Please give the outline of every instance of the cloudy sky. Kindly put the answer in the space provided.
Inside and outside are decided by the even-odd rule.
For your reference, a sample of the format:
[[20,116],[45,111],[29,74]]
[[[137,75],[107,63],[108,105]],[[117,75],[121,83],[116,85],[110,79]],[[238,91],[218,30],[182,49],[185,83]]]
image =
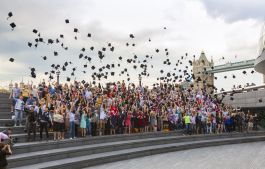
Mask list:
[[[91,81],[91,65],[100,66],[113,63],[120,63],[121,67],[116,69],[116,76],[109,77],[108,81],[127,79],[126,75],[118,75],[122,69],[127,68],[132,82],[138,82],[137,77],[141,70],[132,68],[133,64],[127,64],[126,59],[138,55],[138,61],[142,62],[147,54],[154,58],[148,60],[148,65],[154,65],[147,69],[151,76],[143,78],[143,82],[149,85],[155,83],[161,69],[171,73],[177,72],[174,68],[177,61],[188,52],[186,62],[193,59],[194,54],[198,59],[202,49],[210,61],[212,57],[216,65],[256,58],[258,54],[258,42],[262,25],[264,21],[264,11],[265,1],[255,0],[224,0],[220,1],[206,0],[83,0],[47,0],[43,1],[29,0],[0,0],[0,86],[5,86],[10,80],[19,81],[23,78],[25,82],[31,81],[38,82],[42,79],[48,79],[43,73],[49,71],[51,63],[62,64],[66,61],[74,62],[61,76],[62,82],[68,78]],[[246,76],[242,74],[242,70],[217,74],[218,80],[214,81],[218,88],[230,89],[233,84],[240,85],[253,82],[257,84],[262,84],[262,76],[258,73],[251,74],[249,69]],[[64,35],[64,39],[60,39],[69,50],[64,50],[58,45],[39,44],[38,48],[26,46],[28,42],[34,42],[36,35],[31,31],[36,28],[44,39],[50,38],[54,39],[59,38],[60,33]],[[114,52],[107,50],[105,57],[101,63],[97,56],[97,51],[107,46],[110,42],[115,48]],[[84,54],[92,58],[92,63],[78,58],[82,47],[87,48]],[[30,78],[30,66],[36,68],[37,79]],[[163,61],[169,58],[173,65],[169,66],[163,65]],[[10,22],[15,22],[17,26],[13,32],[9,26]],[[70,77],[72,67],[78,67],[74,77]],[[13,11],[13,16],[7,20],[7,13]],[[91,46],[95,47],[95,52],[88,52]],[[75,34],[72,29],[79,28],[79,33]],[[16,60],[12,63],[8,61],[11,56]],[[70,24],[65,24],[64,19],[70,19]],[[169,56],[164,55],[166,47],[169,52]],[[134,40],[128,37],[131,33],[135,36]],[[43,62],[42,56],[47,56],[47,60]],[[58,52],[59,56],[53,56],[54,51]],[[88,38],[86,33],[91,33],[92,37]],[[228,76],[225,84],[223,76]],[[119,55],[123,57],[122,61],[118,60]],[[136,44],[135,48],[131,46],[132,42]],[[155,53],[155,49],[160,49],[159,53]],[[88,68],[82,68],[87,62]],[[232,74],[236,75],[236,79],[232,79]],[[73,37],[78,36],[76,41]],[[179,66],[177,70],[183,68]],[[126,46],[127,41],[130,45]],[[85,70],[86,74],[81,72]]]

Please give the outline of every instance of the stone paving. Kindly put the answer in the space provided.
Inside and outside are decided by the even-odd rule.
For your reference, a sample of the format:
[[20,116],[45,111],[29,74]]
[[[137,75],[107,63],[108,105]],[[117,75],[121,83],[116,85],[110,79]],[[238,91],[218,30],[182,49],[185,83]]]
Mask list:
[[157,155],[134,159],[106,164],[99,166],[91,167],[86,169],[175,169],[179,168],[184,169],[265,169],[265,159],[264,161],[265,153],[265,142],[258,142],[254,143],[250,143],[231,145],[204,148],[188,150],[176,152]]

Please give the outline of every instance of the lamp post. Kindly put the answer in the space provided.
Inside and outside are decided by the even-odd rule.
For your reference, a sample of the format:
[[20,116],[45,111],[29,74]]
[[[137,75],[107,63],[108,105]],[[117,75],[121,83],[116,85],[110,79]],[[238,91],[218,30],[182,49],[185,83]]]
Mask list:
[[142,87],[141,81],[142,79],[141,75],[139,73],[139,78],[138,76],[139,80],[139,86]]
[[59,86],[59,79],[60,73],[59,69],[56,73],[57,77],[57,82]]

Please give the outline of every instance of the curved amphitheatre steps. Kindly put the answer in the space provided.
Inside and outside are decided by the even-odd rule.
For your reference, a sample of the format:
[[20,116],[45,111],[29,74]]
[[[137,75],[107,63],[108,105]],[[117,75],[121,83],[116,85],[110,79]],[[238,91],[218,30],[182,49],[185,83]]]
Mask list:
[[14,146],[14,154],[8,158],[9,166],[11,168],[43,168],[47,169],[60,168],[81,168],[93,166],[111,162],[157,154],[196,148],[229,144],[234,144],[259,141],[265,141],[265,132],[237,133],[214,135],[204,135],[184,136],[180,136],[181,132],[171,132],[167,133],[150,133],[126,135],[105,136],[71,140],[27,143],[21,143]]

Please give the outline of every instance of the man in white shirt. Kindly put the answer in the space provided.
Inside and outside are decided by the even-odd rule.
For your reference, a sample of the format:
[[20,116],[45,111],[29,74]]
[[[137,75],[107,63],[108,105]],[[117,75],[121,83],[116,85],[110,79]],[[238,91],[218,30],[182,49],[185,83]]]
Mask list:
[[18,99],[21,94],[21,89],[19,88],[17,83],[15,83],[15,87],[13,88],[12,89],[10,94],[9,99],[12,99],[11,112],[14,112],[14,107],[16,103],[16,99]]
[[25,105],[23,100],[23,96],[20,96],[19,99],[16,99],[15,110],[15,126],[17,126],[17,121],[19,122],[19,126],[23,125],[21,124],[23,115],[24,108],[24,104]]

